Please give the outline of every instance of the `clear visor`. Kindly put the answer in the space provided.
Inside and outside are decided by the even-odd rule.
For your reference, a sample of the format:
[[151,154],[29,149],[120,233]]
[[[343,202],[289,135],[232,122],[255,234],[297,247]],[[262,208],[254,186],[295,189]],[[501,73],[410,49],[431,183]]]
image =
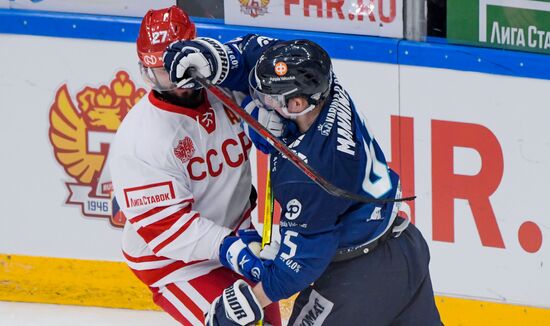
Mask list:
[[284,107],[286,107],[286,101],[285,94],[268,94],[261,91],[258,87],[259,83],[256,77],[255,70],[254,68],[249,75],[249,85],[250,93],[253,99],[257,105],[269,110],[275,110],[280,111]]
[[274,110],[284,117],[287,118],[294,119],[307,113],[314,109],[315,105],[311,105],[301,112],[289,112],[287,105],[291,97],[288,96],[295,93],[299,89],[295,88],[282,94],[268,94],[263,92],[258,85],[260,84],[255,72],[255,68],[249,73],[249,86],[250,94],[257,106],[262,107],[268,110]]
[[148,86],[157,91],[170,91],[176,89],[176,85],[171,82],[168,74],[163,67],[145,67],[140,61],[139,63],[140,71],[143,79],[148,85]]

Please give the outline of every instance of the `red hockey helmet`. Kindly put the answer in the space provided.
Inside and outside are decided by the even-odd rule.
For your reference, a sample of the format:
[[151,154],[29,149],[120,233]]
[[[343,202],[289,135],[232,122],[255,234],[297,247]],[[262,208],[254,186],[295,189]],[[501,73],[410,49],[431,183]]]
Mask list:
[[162,59],[163,53],[169,44],[177,40],[188,40],[196,37],[196,30],[195,25],[184,11],[175,5],[171,7],[157,10],[149,10],[145,15],[142,21],[137,41],[137,51],[140,60],[145,67],[162,67],[163,64]]
[[137,51],[140,62],[140,67],[142,75],[146,82],[156,90],[163,91],[173,89],[173,85],[165,80],[164,76],[160,76],[163,70],[163,54],[168,45],[177,40],[188,40],[196,37],[196,30],[195,25],[190,19],[188,15],[180,8],[176,6],[157,10],[149,10],[143,18],[137,40]]

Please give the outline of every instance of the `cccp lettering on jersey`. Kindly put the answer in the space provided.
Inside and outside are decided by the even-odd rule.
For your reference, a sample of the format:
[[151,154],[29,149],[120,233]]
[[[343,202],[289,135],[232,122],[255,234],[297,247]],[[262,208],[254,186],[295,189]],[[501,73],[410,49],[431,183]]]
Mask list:
[[216,177],[221,175],[226,165],[230,168],[238,168],[249,159],[248,158],[249,152],[252,146],[252,143],[243,131],[238,134],[238,139],[229,138],[222,142],[221,148],[207,150],[205,157],[197,156],[193,157],[188,161],[187,168],[188,173],[191,179],[195,181],[204,180],[207,176]]

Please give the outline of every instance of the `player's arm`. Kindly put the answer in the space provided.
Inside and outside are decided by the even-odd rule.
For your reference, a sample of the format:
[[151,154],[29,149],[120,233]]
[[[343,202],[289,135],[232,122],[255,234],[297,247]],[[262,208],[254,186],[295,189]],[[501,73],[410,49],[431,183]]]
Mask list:
[[254,34],[249,34],[239,38],[235,39],[224,44],[215,39],[201,37],[191,40],[174,42],[169,46],[164,55],[164,67],[169,72],[170,80],[179,87],[186,88],[197,87],[187,71],[191,66],[214,83],[235,91],[248,92],[248,80],[249,74],[258,59],[265,50],[279,41],[274,39]]
[[267,306],[271,304],[272,302],[268,297],[264,291],[262,283],[261,282],[257,284],[252,289],[255,296],[260,304],[262,308]]
[[281,231],[281,245],[277,255],[271,264],[267,264],[265,271],[261,279],[262,289],[269,300],[275,302],[288,297],[306,288],[320,276],[331,262],[339,243],[339,230],[338,217],[352,205],[351,201],[335,197],[326,193],[315,184],[308,182],[298,184],[294,183],[285,185],[277,192],[284,195],[278,198],[282,208],[280,227]]
[[337,230],[337,216],[339,210],[346,209],[350,204],[343,201],[337,202],[323,196],[323,192],[316,184],[300,183],[294,183],[283,191],[292,195],[281,202],[283,209],[281,225],[282,243],[279,251],[273,261],[266,261],[260,284],[256,284],[253,288],[243,282],[238,282],[223,291],[221,296],[214,300],[206,317],[206,325],[248,325],[262,319],[263,315],[262,308],[281,299],[286,298],[304,289],[321,275],[332,259],[338,245]]
[[194,200],[192,194],[186,186],[188,183],[181,172],[171,171],[169,167],[159,168],[131,156],[122,156],[114,158],[110,165],[117,201],[132,226],[143,239],[155,255],[188,262],[206,259],[218,259],[220,243],[232,231],[228,228],[218,225],[201,215],[193,206]]

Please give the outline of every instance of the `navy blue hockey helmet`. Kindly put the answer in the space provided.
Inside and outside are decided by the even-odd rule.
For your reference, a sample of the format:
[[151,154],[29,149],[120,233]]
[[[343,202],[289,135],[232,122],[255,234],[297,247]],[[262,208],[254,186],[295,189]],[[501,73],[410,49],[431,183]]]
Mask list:
[[[325,50],[315,43],[308,40],[295,40],[293,41],[279,42],[264,52],[257,62],[249,77],[250,90],[253,98],[267,108],[283,111],[284,115],[292,118],[309,112],[328,96],[332,80],[332,67],[330,58]],[[295,97],[305,97],[308,101],[309,107],[300,113],[289,113],[287,109],[288,100]]]

